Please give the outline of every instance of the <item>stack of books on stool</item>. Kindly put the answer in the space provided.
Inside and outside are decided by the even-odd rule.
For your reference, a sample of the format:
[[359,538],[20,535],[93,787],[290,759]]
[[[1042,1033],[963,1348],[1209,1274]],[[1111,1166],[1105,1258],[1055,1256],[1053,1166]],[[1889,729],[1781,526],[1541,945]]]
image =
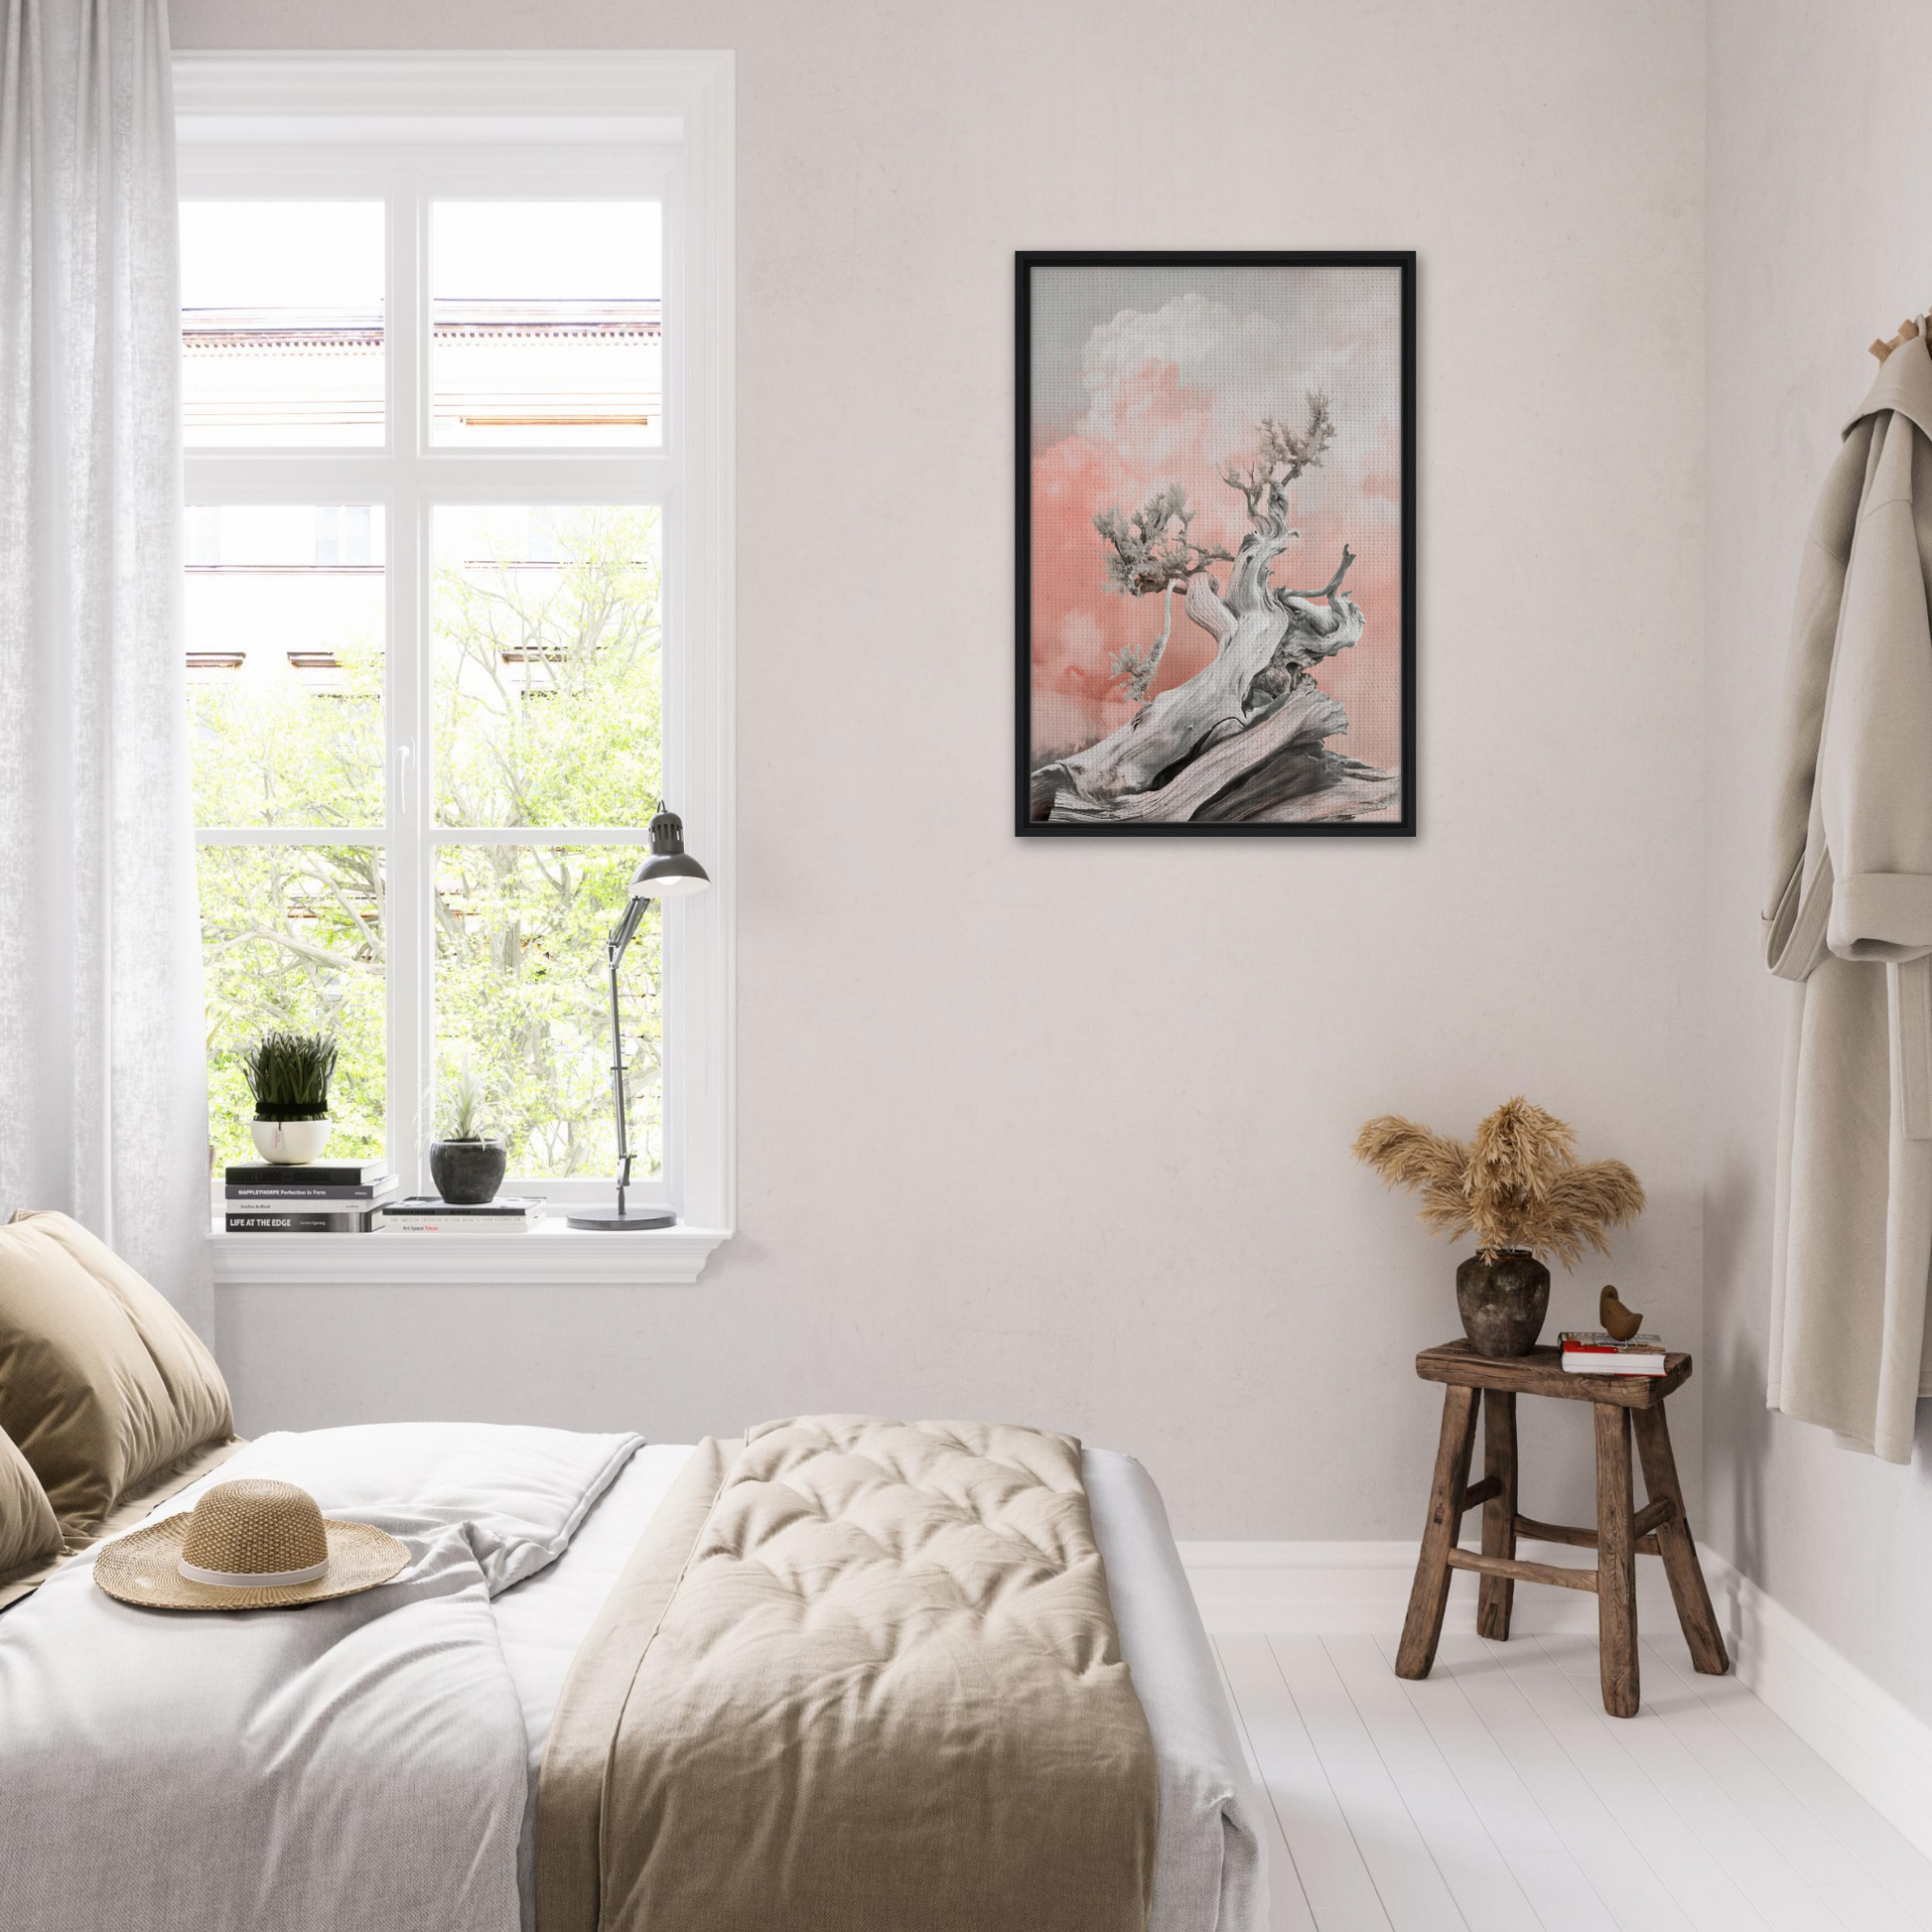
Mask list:
[[225,1171],[224,1228],[230,1233],[368,1233],[380,1229],[398,1184],[381,1161],[291,1164],[230,1164]]
[[1590,1331],[1561,1331],[1562,1367],[1570,1373],[1628,1375],[1660,1377],[1666,1372],[1665,1348],[1659,1336],[1645,1331],[1621,1341],[1602,1330]]
[[534,1197],[500,1196],[482,1204],[452,1204],[434,1196],[417,1195],[391,1202],[384,1211],[383,1233],[450,1234],[526,1233],[544,1218],[546,1203]]

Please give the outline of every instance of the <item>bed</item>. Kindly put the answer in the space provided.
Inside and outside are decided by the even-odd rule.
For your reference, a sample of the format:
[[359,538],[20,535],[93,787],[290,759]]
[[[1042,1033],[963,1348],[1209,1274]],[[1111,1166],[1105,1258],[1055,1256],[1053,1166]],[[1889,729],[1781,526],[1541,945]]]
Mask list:
[[[134,1652],[122,1657],[126,1612],[89,1586],[84,1554],[0,1618],[0,1893],[42,1932],[92,1925],[111,1898],[155,1928],[356,1926],[450,1924],[474,1932],[536,1926],[536,1827],[541,1770],[575,1658],[694,1453],[692,1447],[485,1426],[382,1426],[265,1437],[158,1507],[156,1515],[190,1508],[203,1486],[244,1470],[301,1482],[330,1510],[381,1523],[424,1554],[388,1593],[409,1597],[398,1613],[358,1624],[372,1597],[251,1616],[190,1617],[135,1611]],[[1262,1839],[1230,1708],[1152,1480],[1129,1456],[1084,1449],[1079,1464],[1124,1659],[1151,1737],[1160,1799],[1148,1932],[1254,1932],[1267,1918]],[[389,1710],[345,1747],[337,1718],[378,1682]],[[527,1457],[547,1458],[535,1479],[519,1473]]]
[[[20,1211],[0,1230],[0,1914],[42,1932],[135,1922],[154,1932],[1250,1932],[1266,1918],[1262,1845],[1229,1707],[1153,1484],[1139,1464],[1048,1431],[999,1423],[803,1415],[687,1447],[535,1426],[435,1423],[352,1426],[235,1441],[228,1391],[211,1354],[155,1289],[66,1214]],[[319,1510],[379,1562],[360,1583],[314,1563]]]

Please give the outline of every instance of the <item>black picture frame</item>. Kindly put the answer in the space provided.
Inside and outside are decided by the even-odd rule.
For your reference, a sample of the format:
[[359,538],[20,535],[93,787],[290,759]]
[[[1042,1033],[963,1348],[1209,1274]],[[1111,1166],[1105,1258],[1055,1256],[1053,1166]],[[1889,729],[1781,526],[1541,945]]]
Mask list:
[[[1030,837],[1162,837],[1413,838],[1418,834],[1417,605],[1417,253],[1413,250],[1153,251],[1118,250],[1016,250],[1016,608],[1015,833]],[[1161,820],[1070,822],[1033,817],[1034,584],[1033,493],[1034,336],[1033,275],[1040,268],[1153,269],[1223,268],[1381,268],[1398,270],[1400,294],[1400,812],[1396,817],[1357,820],[1193,822]]]

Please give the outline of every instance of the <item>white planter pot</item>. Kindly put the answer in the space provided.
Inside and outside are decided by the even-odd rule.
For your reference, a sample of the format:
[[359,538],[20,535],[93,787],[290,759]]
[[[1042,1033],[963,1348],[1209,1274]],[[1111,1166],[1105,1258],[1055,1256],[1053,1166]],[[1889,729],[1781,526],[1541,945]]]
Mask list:
[[315,1161],[325,1152],[334,1123],[326,1119],[275,1121],[255,1120],[251,1122],[251,1134],[258,1152],[266,1162],[284,1165],[300,1165]]

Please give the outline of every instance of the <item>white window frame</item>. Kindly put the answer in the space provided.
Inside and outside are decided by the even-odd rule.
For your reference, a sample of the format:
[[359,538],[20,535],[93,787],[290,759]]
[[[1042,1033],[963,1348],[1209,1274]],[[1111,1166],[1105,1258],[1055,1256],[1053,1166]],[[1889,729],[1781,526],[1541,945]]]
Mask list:
[[[429,857],[435,844],[542,842],[517,831],[431,829],[428,508],[434,503],[642,503],[661,507],[663,548],[664,792],[714,883],[710,892],[663,902],[663,1164],[631,1192],[677,1208],[677,1227],[617,1235],[567,1230],[563,1215],[574,1201],[611,1195],[614,1177],[538,1182],[558,1209],[529,1237],[446,1236],[423,1241],[318,1236],[211,1236],[217,1281],[692,1281],[735,1226],[734,1040],[733,56],[725,53],[289,55],[178,54],[174,63],[182,199],[383,199],[389,204],[385,444],[379,449],[187,451],[187,503],[381,503],[386,520],[388,826],[328,831],[328,842],[388,845],[389,1154],[407,1189],[422,1188],[428,1129],[415,1069],[426,1062],[433,1028]],[[646,450],[440,449],[429,442],[426,203],[431,199],[661,199],[666,272],[663,444]],[[317,844],[315,830],[239,829],[197,834],[204,844]],[[642,827],[570,830],[571,843],[643,844]],[[605,185],[586,187],[586,162]]]

